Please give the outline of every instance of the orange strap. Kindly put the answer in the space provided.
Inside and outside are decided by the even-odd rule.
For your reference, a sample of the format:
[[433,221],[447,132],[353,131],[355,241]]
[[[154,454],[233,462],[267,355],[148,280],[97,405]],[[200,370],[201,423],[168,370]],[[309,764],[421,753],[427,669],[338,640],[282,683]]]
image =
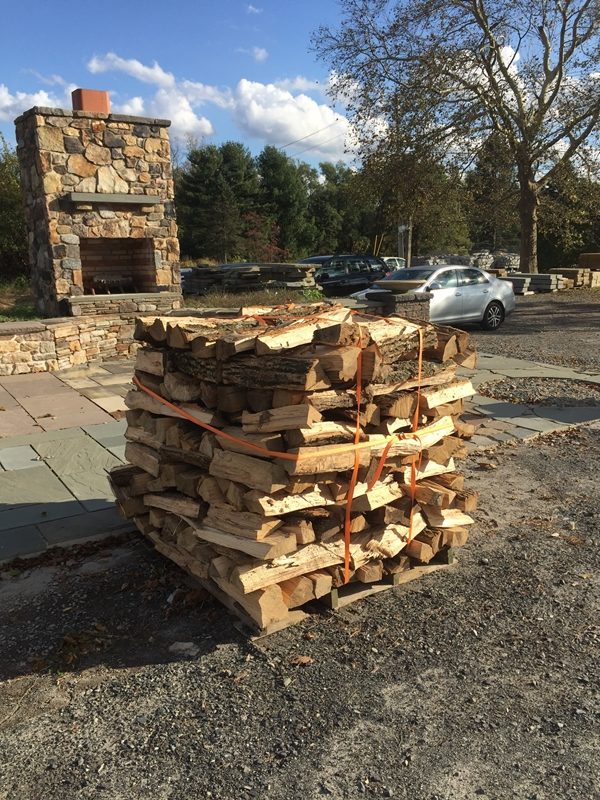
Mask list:
[[356,391],[357,411],[356,424],[354,438],[355,452],[353,469],[348,489],[346,500],[344,520],[344,583],[348,583],[350,576],[350,548],[351,526],[351,513],[353,498],[358,476],[358,472],[360,465],[360,454],[357,446],[360,441],[361,427],[360,423],[362,392],[362,357],[363,351],[362,334],[359,327],[359,350],[357,362],[357,376]]

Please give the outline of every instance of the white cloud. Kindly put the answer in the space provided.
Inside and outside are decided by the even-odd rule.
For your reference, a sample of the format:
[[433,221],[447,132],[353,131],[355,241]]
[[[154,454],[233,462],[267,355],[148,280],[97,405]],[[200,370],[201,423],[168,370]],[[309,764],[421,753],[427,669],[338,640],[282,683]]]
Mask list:
[[252,4],[247,4],[246,8],[247,13],[250,14],[258,15],[262,13],[263,13],[263,9],[261,8],[256,7]]
[[144,99],[140,96],[135,96],[122,103],[112,103],[111,106],[119,113],[136,116],[144,116],[146,113]]
[[231,108],[233,103],[230,88],[220,89],[216,87],[198,82],[185,80],[180,83],[181,89],[193,104],[200,105],[207,103],[211,103],[223,109]]
[[94,56],[88,63],[88,69],[94,74],[115,71],[124,73],[142,82],[158,87],[153,98],[145,100],[138,95],[115,105],[115,109],[123,113],[137,115],[145,115],[170,119],[172,124],[172,133],[175,138],[184,140],[191,136],[201,138],[212,135],[214,131],[213,125],[206,117],[197,115],[193,109],[193,105],[200,105],[208,101],[222,105],[225,101],[222,94],[217,88],[187,81],[179,84],[172,73],[166,71],[156,62],[149,66],[135,59],[124,59],[113,52],[100,57]]
[[145,65],[136,59],[124,59],[113,53],[108,53],[104,56],[100,57],[95,56],[88,62],[87,67],[92,74],[102,73],[110,71],[120,71],[143,82],[156,85],[165,88],[173,88],[176,82],[173,74],[163,70],[157,62],[150,66]]
[[286,91],[292,91],[297,90],[302,92],[309,91],[321,91],[322,88],[318,81],[311,80],[299,75],[295,77],[279,80],[274,82],[274,85],[279,88]]
[[310,150],[313,155],[331,158],[343,158],[345,138],[349,129],[348,121],[324,104],[319,104],[313,99],[304,94],[295,95],[272,84],[264,84],[243,79],[236,86],[234,117],[239,126],[252,136],[279,146],[302,139],[294,152]]
[[265,61],[268,57],[268,51],[264,48],[256,46],[252,48],[252,53],[253,57],[257,62],[261,62]]
[[[291,156],[332,160],[349,159],[343,148],[352,144],[352,132],[346,117],[336,113],[329,105],[312,98],[307,93],[322,90],[318,83],[300,75],[269,84],[243,79],[234,87],[219,87],[187,79],[178,79],[156,62],[148,65],[137,60],[124,58],[113,52],[100,56],[95,56],[87,63],[91,73],[98,74],[112,71],[126,75],[152,87],[148,92],[111,90],[112,104],[116,112],[139,116],[166,118],[172,120],[171,135],[182,142],[191,137],[201,140],[214,134],[215,130],[209,114],[203,115],[199,110],[214,107],[226,112],[239,129],[241,138],[245,135],[263,143],[284,147]],[[35,105],[69,108],[71,104],[69,92],[74,87],[59,76],[51,76],[44,81],[63,88],[64,98],[47,90],[31,93],[19,92],[11,93],[6,86],[0,84],[0,121],[11,121],[22,112]]]
[[255,46],[251,49],[245,48],[237,48],[236,52],[244,54],[251,55],[254,60],[258,62],[262,62],[267,60],[269,54],[267,49]]
[[151,116],[160,118],[171,119],[172,128],[176,138],[185,139],[190,136],[203,138],[214,133],[213,124],[205,117],[196,115],[188,98],[180,91],[170,92],[164,89],[159,89],[154,97],[147,105],[147,109]]
[[25,111],[34,106],[61,107],[61,101],[54,95],[43,90],[33,93],[19,92],[11,93],[6,85],[0,83],[0,121],[12,121]]

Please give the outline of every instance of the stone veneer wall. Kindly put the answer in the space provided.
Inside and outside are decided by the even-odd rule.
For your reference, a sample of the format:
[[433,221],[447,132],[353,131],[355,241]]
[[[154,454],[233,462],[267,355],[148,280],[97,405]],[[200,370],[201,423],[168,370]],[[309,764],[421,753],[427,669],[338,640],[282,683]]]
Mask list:
[[[17,147],[29,233],[29,249],[32,280],[39,312],[47,316],[69,311],[61,302],[70,297],[84,295],[80,242],[81,238],[106,239],[147,238],[153,241],[147,269],[152,270],[151,290],[180,292],[179,249],[173,200],[174,192],[168,133],[169,120],[163,120],[35,107],[16,119]],[[95,195],[91,200],[71,200],[71,192]],[[131,195],[132,203],[115,202],[109,195]],[[143,205],[143,197],[161,201]]]
[[135,303],[129,295],[120,300],[118,295],[109,295],[112,304],[111,313],[102,316],[90,315],[49,319],[40,321],[0,323],[0,376],[52,371],[109,359],[133,357],[139,345],[133,339],[135,318],[141,314],[168,314],[174,305],[173,295],[136,295]]

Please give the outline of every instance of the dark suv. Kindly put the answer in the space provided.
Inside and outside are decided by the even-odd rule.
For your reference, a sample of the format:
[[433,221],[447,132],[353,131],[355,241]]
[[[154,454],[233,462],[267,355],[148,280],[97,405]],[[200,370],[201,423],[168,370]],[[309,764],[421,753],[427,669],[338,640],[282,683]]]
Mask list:
[[315,276],[316,281],[326,295],[345,295],[364,288],[368,288],[374,282],[384,277],[389,271],[382,259],[375,256],[364,255],[330,255],[326,256],[315,256],[304,259],[299,263],[315,264],[317,268]]

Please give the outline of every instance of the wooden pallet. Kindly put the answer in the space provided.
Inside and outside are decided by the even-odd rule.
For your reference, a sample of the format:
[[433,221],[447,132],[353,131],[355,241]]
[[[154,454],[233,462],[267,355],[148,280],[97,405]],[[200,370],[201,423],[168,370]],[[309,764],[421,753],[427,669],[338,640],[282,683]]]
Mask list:
[[188,584],[196,587],[201,586],[223,605],[237,618],[234,627],[253,641],[280,631],[304,621],[311,616],[310,610],[317,608],[317,604],[323,605],[331,610],[338,611],[359,600],[419,579],[438,571],[446,569],[458,564],[453,551],[449,549],[439,554],[445,563],[440,562],[419,566],[391,575],[378,582],[368,584],[355,582],[333,589],[330,593],[306,605],[307,611],[298,608],[290,610],[287,618],[273,623],[265,628],[260,628],[257,624],[234,599],[220,589],[212,581],[197,578],[188,574]]
[[353,582],[341,587],[332,589],[331,593],[319,600],[326,603],[328,607],[334,610],[339,610],[357,601],[370,596],[413,581],[440,570],[447,569],[458,562],[454,559],[451,563],[438,563],[414,567],[408,570],[394,574],[376,583],[366,584]]

